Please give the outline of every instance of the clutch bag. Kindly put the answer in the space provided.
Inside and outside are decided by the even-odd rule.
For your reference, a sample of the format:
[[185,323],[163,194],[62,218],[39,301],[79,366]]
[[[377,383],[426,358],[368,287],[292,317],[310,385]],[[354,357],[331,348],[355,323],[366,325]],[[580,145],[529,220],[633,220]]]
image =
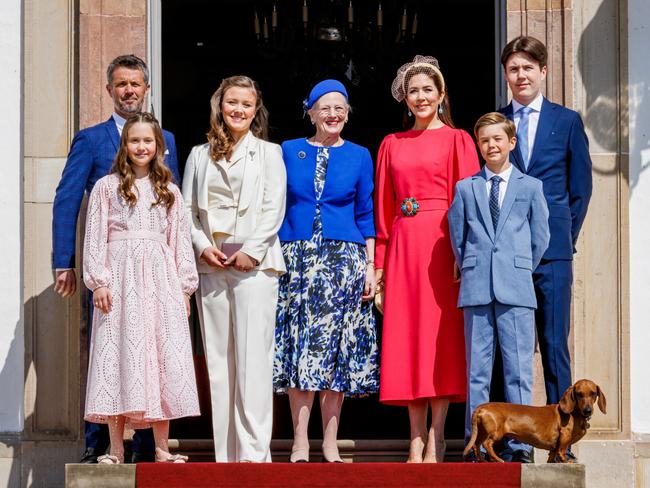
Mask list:
[[384,310],[384,291],[382,288],[381,290],[376,292],[375,294],[374,301],[375,306],[379,312],[383,314]]
[[243,247],[243,243],[222,243],[221,247],[221,251],[229,258]]

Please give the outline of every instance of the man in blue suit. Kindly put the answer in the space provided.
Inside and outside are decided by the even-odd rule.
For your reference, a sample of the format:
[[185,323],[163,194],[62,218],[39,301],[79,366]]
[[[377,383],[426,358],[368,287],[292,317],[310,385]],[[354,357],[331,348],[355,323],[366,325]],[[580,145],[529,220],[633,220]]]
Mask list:
[[[121,132],[125,122],[131,115],[141,112],[149,84],[149,71],[144,61],[134,55],[122,55],[114,59],[108,67],[106,88],[114,103],[114,113],[107,121],[80,131],[74,137],[63,173],[56,191],[53,208],[53,246],[52,265],[55,271],[55,291],[64,297],[70,297],[76,293],[77,279],[74,269],[76,265],[76,232],[81,203],[85,192],[89,194],[98,179],[108,174],[119,148]],[[85,423],[86,450],[82,458],[81,463],[95,463],[98,455],[105,453],[109,443],[108,428],[104,425]],[[137,433],[134,437],[134,460],[153,460],[154,445],[151,429]],[[174,135],[163,130],[167,149],[165,160],[172,172],[177,183],[180,183]],[[89,317],[92,324],[92,297],[89,297]]]
[[[458,303],[464,312],[468,388],[466,407],[465,440],[469,439],[471,432],[471,416],[477,406],[488,401],[497,339],[501,349],[506,400],[511,403],[530,404],[532,400],[533,360],[535,337],[534,311],[537,305],[532,275],[547,248],[549,240],[548,211],[541,182],[520,172],[509,161],[509,154],[516,144],[514,124],[500,113],[492,112],[481,117],[475,127],[475,134],[486,165],[478,174],[457,183],[455,196],[448,214],[450,234],[453,250],[462,275]],[[531,462],[531,447],[511,438],[507,442],[513,461]]]
[[501,58],[507,82],[513,94],[513,102],[499,111],[514,122],[517,128],[517,146],[512,155],[513,164],[523,173],[541,179],[549,210],[550,244],[533,276],[538,305],[536,317],[539,344],[543,365],[547,403],[558,403],[563,393],[572,384],[568,344],[572,278],[572,260],[580,230],[585,218],[592,190],[591,161],[588,148],[588,141],[580,115],[576,112],[549,101],[541,95],[541,84],[547,73],[547,50],[542,42],[532,37],[517,37],[505,46]]

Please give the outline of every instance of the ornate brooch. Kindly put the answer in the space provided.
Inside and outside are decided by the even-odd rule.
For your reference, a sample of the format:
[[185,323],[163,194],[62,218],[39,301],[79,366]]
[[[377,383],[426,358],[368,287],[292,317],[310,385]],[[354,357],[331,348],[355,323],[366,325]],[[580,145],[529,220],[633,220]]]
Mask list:
[[410,217],[414,216],[418,213],[419,205],[415,198],[405,198],[402,203],[401,208],[403,215]]

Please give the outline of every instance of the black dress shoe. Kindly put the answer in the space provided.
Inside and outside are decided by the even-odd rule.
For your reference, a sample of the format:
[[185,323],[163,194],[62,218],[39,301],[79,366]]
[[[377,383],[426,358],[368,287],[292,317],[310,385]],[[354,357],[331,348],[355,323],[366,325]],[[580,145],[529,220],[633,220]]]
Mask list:
[[136,464],[134,463],[149,462],[155,462],[155,452],[133,452],[131,458],[131,463]]
[[531,452],[524,450],[517,450],[512,454],[512,458],[511,461],[514,462],[518,462],[526,464],[530,464],[534,462],[533,459]]
[[97,464],[97,460],[98,456],[104,454],[104,451],[100,451],[99,449],[88,447],[85,451],[79,463],[86,464]]
[[476,457],[473,450],[471,450],[468,454],[468,455],[463,457],[463,462],[474,463],[480,462],[479,461]]
[[[565,455],[568,463],[578,463],[578,460],[576,456],[572,451],[568,450]],[[555,463],[560,463],[562,462],[559,456],[557,454],[554,460]]]
[[569,449],[566,453],[566,457],[569,462],[572,463],[578,463],[578,460],[576,455],[570,450]]

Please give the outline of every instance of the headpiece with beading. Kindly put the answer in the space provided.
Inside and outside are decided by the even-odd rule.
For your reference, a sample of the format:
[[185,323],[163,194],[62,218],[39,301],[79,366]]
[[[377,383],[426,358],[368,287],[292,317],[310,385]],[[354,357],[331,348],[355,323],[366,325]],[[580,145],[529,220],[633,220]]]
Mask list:
[[441,86],[440,92],[444,92],[445,88],[445,83],[436,58],[431,56],[426,56],[416,55],[412,61],[403,65],[397,70],[397,74],[392,84],[391,89],[392,96],[399,102],[403,101],[406,96],[407,86],[410,79],[415,75],[424,73],[433,78],[437,78],[440,82]]

